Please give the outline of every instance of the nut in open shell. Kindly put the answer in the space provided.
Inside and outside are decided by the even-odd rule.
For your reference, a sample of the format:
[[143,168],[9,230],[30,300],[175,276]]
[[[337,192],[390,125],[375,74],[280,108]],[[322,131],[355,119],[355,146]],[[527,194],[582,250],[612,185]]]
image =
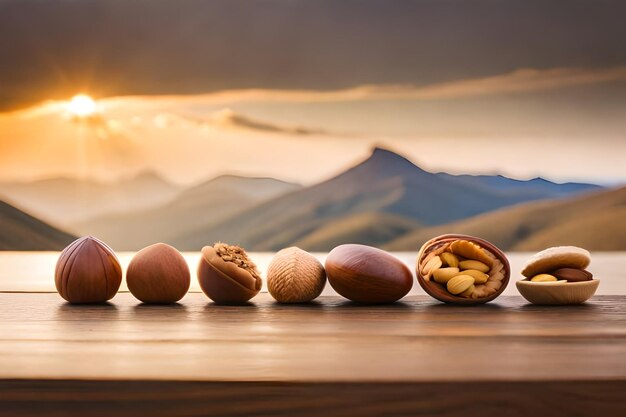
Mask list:
[[[420,250],[417,261],[417,279],[424,290],[430,295],[442,302],[466,305],[486,303],[494,299],[502,293],[508,283],[510,275],[510,265],[504,253],[491,243],[480,238],[464,235],[451,235],[439,236],[430,240],[424,244]],[[438,272],[443,265],[450,265],[450,259],[458,260],[459,273],[455,276],[466,275],[462,280],[463,286],[451,285],[449,289],[447,285],[454,277],[447,276],[443,279],[443,272]],[[430,279],[436,273],[437,279]],[[455,280],[452,284],[456,284],[460,280]],[[468,271],[464,275],[464,269]],[[454,258],[448,255],[453,254]]]
[[223,304],[238,304],[246,302],[258,294],[262,286],[262,281],[256,265],[251,261],[244,249],[238,246],[225,244],[220,242],[212,246],[205,246],[202,250],[197,273],[200,287],[207,296],[216,303]]

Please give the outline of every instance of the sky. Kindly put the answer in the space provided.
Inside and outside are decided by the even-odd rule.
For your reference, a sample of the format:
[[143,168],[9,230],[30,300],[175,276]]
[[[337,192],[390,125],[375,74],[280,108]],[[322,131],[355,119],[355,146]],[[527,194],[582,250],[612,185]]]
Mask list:
[[[25,180],[63,175],[111,180],[151,169],[179,183],[194,183],[225,172],[249,175],[266,175],[307,184],[322,180],[366,157],[373,145],[388,146],[429,170],[462,173],[502,173],[519,178],[542,176],[561,181],[580,180],[607,183],[626,183],[626,47],[626,4],[622,1],[367,1],[161,1],[64,1],[0,0],[0,181]],[[81,120],[67,111],[67,100],[79,92],[96,98],[97,113]]]

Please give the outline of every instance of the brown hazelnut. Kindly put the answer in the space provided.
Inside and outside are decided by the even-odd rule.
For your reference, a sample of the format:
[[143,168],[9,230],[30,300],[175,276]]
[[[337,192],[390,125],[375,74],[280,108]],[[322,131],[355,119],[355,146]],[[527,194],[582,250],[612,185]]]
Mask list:
[[128,289],[136,298],[145,303],[174,303],[180,300],[188,291],[190,284],[190,270],[184,257],[173,247],[163,243],[157,243],[143,249],[135,254],[128,266],[126,277]]
[[347,244],[336,247],[328,254],[325,265],[329,283],[339,294],[353,301],[363,303],[390,303],[399,300],[409,292],[413,284],[413,277],[409,268],[401,261],[383,250],[368,246],[355,244]]
[[326,273],[322,264],[318,261],[316,257],[305,251],[296,247],[290,247],[277,252],[268,266],[267,275],[267,281],[269,293],[280,303],[303,303],[311,301],[320,295],[326,283]]
[[103,242],[91,236],[87,236],[76,240],[63,250],[57,262],[55,272],[55,284],[58,292],[64,299],[71,303],[101,303],[111,299],[117,292],[120,286],[122,278],[122,270],[119,262],[113,250]]
[[237,304],[246,302],[259,293],[262,286],[262,281],[256,266],[249,258],[244,249],[237,246],[229,245],[221,242],[211,246],[203,246],[197,273],[200,286],[203,291],[210,299],[219,304]]
[[468,305],[487,303],[499,296],[507,286],[510,276],[510,265],[504,253],[493,244],[483,239],[465,235],[448,234],[433,238],[425,243],[419,251],[416,270],[418,282],[429,295],[443,302],[455,304]]

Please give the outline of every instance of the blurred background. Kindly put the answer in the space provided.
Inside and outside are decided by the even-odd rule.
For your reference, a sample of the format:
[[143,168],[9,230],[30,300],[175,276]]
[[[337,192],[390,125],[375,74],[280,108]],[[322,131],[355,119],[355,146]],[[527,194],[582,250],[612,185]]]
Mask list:
[[133,251],[160,240],[189,252],[221,240],[256,251],[274,251],[290,245],[323,252],[341,243],[363,243],[399,251],[416,251],[429,237],[449,232],[479,235],[509,251],[532,251],[567,243],[599,251],[626,251],[626,2],[605,0],[413,1],[237,1],[0,0],[0,250],[60,250],[78,235],[94,234],[119,251]]

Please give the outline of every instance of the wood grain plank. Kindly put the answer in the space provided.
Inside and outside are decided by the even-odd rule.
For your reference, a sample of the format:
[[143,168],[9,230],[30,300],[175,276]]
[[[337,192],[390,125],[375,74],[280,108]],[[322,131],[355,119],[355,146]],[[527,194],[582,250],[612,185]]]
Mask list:
[[262,294],[244,307],[215,306],[201,294],[189,294],[176,306],[149,306],[141,304],[128,294],[118,294],[109,305],[75,306],[67,304],[55,294],[0,294],[0,378],[11,379],[159,380],[200,381],[358,382],[404,382],[606,380],[626,380],[626,298],[619,296],[596,297],[587,305],[575,307],[538,307],[529,305],[519,297],[502,297],[485,306],[461,307],[444,305],[422,296],[407,297],[403,302],[385,306],[358,306],[337,297],[323,297],[316,303],[300,306],[286,306],[275,304],[267,294]]
[[125,381],[106,381],[38,380],[32,381],[0,380],[0,416],[23,417],[43,416],[50,417],[73,416],[133,417],[147,415],[155,417],[176,416],[294,416],[356,417],[377,416],[426,416],[455,417],[460,415],[482,417],[569,416],[584,416],[623,417],[626,413],[626,402],[623,398],[626,381],[572,381],[560,382],[538,381],[527,382],[429,383],[342,383],[217,382]]

